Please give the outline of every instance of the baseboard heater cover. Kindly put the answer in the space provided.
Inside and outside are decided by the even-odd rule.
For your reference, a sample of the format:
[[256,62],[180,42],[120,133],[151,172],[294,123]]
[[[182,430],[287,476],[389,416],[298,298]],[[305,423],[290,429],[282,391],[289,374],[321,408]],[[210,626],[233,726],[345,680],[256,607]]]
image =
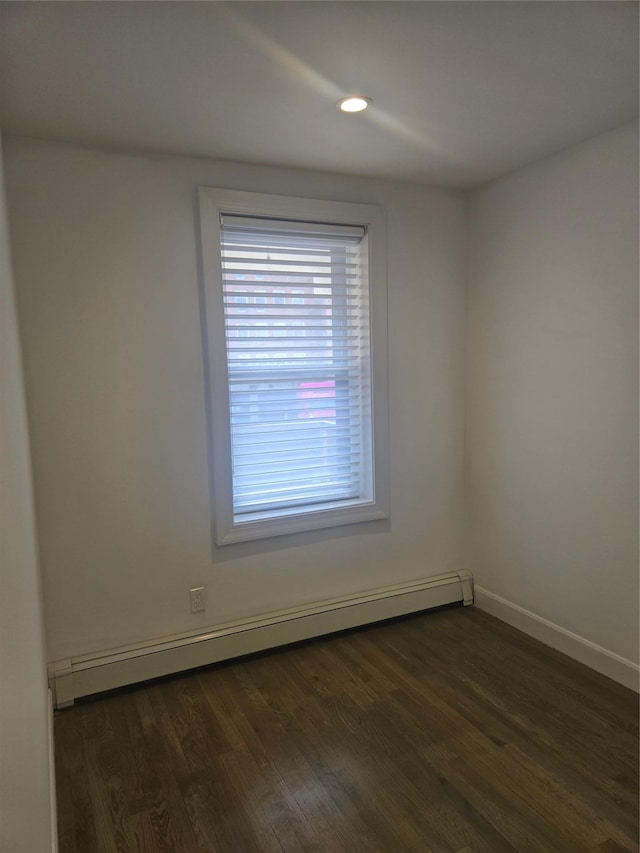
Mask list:
[[49,681],[56,709],[72,705],[76,698],[159,677],[272,648],[403,615],[457,602],[473,604],[473,582],[471,573],[464,570],[439,575],[405,584],[381,588],[363,593],[332,599],[225,624],[200,633],[184,633],[82,656],[54,661],[49,664]]

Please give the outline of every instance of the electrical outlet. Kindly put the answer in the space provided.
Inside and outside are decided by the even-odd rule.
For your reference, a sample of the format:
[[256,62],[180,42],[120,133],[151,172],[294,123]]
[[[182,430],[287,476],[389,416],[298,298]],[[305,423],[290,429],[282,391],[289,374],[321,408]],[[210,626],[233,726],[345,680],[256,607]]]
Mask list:
[[206,609],[205,593],[205,587],[199,587],[197,588],[190,589],[190,607],[191,613],[195,613],[203,611]]

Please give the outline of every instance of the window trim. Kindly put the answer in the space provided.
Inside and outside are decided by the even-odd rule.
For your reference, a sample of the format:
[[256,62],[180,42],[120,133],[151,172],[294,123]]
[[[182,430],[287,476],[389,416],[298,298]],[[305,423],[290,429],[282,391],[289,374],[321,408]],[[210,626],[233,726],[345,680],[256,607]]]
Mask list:
[[[255,193],[200,186],[198,191],[204,296],[206,320],[209,380],[210,468],[212,485],[214,538],[218,546],[282,535],[387,518],[389,514],[389,458],[386,224],[384,210],[378,206]],[[234,520],[232,482],[231,437],[224,315],[222,308],[222,279],[220,237],[220,217],[222,213],[316,222],[362,225],[367,229],[369,285],[374,496],[371,502],[343,507],[311,508],[307,511],[259,520],[239,521]]]

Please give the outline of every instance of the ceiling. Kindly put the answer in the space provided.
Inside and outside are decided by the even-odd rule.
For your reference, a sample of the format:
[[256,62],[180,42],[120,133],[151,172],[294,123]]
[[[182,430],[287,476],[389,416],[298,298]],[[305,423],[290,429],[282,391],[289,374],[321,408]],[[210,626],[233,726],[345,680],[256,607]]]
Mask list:
[[[387,177],[452,187],[472,187],[585,139],[633,120],[638,114],[638,4],[629,2],[372,2],[183,2],[0,2],[0,119],[4,132],[109,147],[184,154]],[[335,102],[346,93],[371,96],[375,104],[365,114],[347,116],[337,112]]]

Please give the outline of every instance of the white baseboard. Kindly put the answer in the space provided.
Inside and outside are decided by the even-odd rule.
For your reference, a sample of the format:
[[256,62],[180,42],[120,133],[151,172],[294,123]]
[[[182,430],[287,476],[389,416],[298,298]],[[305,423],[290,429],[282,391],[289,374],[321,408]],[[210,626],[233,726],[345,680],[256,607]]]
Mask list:
[[72,705],[76,698],[186,670],[323,635],[455,602],[473,603],[472,575],[465,570],[436,576],[416,582],[388,587],[275,612],[218,626],[197,634],[179,634],[83,656],[51,662],[49,666],[49,678],[56,708]]
[[474,589],[474,603],[479,609],[483,610],[553,648],[562,652],[606,676],[638,692],[640,688],[640,667],[632,662],[521,607],[475,584]]

